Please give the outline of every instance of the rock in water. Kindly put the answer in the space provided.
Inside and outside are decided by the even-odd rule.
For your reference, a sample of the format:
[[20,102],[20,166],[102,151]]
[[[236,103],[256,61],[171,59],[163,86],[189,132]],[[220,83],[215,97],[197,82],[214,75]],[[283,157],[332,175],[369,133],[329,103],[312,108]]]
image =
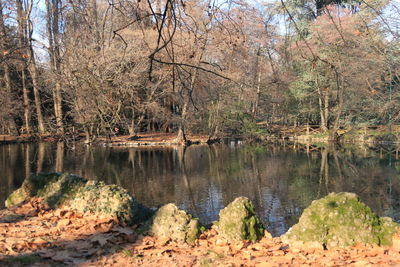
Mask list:
[[19,189],[13,192],[6,200],[6,208],[20,203],[32,197],[41,197],[46,204],[51,208],[56,208],[62,205],[67,208],[80,212],[104,213],[117,217],[121,223],[128,224],[132,224],[142,222],[149,218],[153,212],[139,203],[124,189],[115,185],[107,185],[102,182],[96,181],[88,181],[84,178],[66,173],[51,173],[49,174],[34,174],[27,178]]
[[193,218],[190,214],[188,214],[184,211],[179,209],[175,204],[170,203],[165,205],[158,209],[154,215],[149,222],[148,231],[149,234],[161,239],[169,239],[175,242],[182,243],[194,244],[195,240],[196,240],[200,233],[200,224],[197,219]]
[[219,221],[215,223],[215,227],[218,233],[229,242],[238,242],[244,240],[248,240],[253,242],[259,240],[264,234],[265,229],[262,224],[260,220],[256,215],[254,211],[254,207],[252,203],[248,198],[242,197],[238,197],[231,203],[227,207],[220,211],[219,217]]
[[294,244],[297,242],[319,242],[326,248],[351,246],[358,243],[367,244],[374,244],[386,246],[392,244],[392,236],[398,231],[398,225],[389,218],[385,217],[381,218],[374,214],[370,208],[360,201],[360,199],[354,193],[330,193],[329,195],[321,199],[313,201],[311,205],[305,209],[299,220],[298,224],[294,225],[281,239],[285,242]]

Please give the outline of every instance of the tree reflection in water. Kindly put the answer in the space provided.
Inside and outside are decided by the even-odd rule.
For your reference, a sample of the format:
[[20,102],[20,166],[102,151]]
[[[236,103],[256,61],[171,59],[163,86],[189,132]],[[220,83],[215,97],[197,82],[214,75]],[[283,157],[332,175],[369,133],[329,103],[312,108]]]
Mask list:
[[309,152],[290,149],[286,146],[228,146],[224,145],[156,148],[122,148],[90,147],[78,145],[71,151],[62,143],[54,144],[42,143],[40,144],[17,144],[0,146],[0,200],[2,206],[8,194],[21,185],[24,178],[31,172],[65,171],[78,174],[89,179],[97,179],[122,186],[128,190],[140,201],[146,205],[156,207],[172,202],[196,216],[205,224],[211,223],[218,218],[219,210],[228,204],[237,196],[247,196],[253,201],[257,211],[266,224],[269,231],[276,235],[283,233],[296,222],[304,209],[315,199],[320,198],[331,192],[347,191],[357,193],[365,203],[380,215],[392,216],[395,220],[400,220],[399,185],[400,162],[390,153],[378,152],[364,148],[338,149],[331,146]]

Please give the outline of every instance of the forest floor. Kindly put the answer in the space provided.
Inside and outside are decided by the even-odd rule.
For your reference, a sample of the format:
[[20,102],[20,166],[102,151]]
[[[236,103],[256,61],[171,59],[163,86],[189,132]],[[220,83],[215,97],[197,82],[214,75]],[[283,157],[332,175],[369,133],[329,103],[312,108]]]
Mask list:
[[116,220],[113,217],[87,214],[78,214],[72,211],[60,209],[50,210],[41,204],[41,199],[35,198],[18,206],[0,211],[0,266],[7,266],[396,266],[400,266],[400,236],[396,235],[394,240],[395,245],[391,248],[360,245],[343,249],[324,250],[318,246],[312,246],[292,247],[282,243],[279,238],[272,238],[268,231],[258,243],[243,242],[238,244],[227,244],[224,240],[220,239],[214,230],[209,230],[201,235],[194,246],[173,243],[168,240],[157,240],[152,237],[139,235],[135,233],[132,227],[123,227],[116,224]]

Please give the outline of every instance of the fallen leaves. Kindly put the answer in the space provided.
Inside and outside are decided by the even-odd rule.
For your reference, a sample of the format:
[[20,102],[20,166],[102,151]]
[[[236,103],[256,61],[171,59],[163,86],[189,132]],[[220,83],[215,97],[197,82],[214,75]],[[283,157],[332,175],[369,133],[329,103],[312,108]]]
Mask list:
[[59,220],[57,224],[57,228],[62,229],[67,226],[71,223],[71,220],[69,219],[62,219],[60,220]]
[[[111,251],[115,252],[118,247],[129,242],[134,242],[137,236],[131,228],[115,225],[116,219],[110,216],[100,214],[96,215],[92,214],[78,214],[73,211],[64,209],[50,210],[46,206],[42,206],[40,200],[33,198],[31,200],[11,209],[0,211],[0,253],[4,255],[13,256],[32,253],[44,259],[72,264],[82,263],[92,256],[106,254]],[[10,220],[10,218],[18,218],[18,220]],[[5,215],[8,219],[4,221]]]
[[216,266],[299,266],[304,265],[311,266],[377,266],[400,265],[400,235],[395,235],[393,248],[358,245],[351,248],[341,249],[324,250],[320,244],[300,244],[296,246],[289,246],[281,242],[279,238],[273,238],[267,231],[263,237],[258,243],[240,242],[231,245],[219,237],[217,232],[212,229],[202,234],[194,246],[172,243],[169,238],[158,239],[148,236],[138,236],[133,228],[116,225],[116,219],[109,216],[89,214],[78,214],[72,211],[62,209],[54,210],[48,210],[46,206],[41,206],[40,198],[32,200],[12,209],[0,211],[0,264],[4,256],[18,258],[22,255],[47,263],[51,261],[56,265],[60,263],[68,265],[95,266],[197,266],[205,265]]

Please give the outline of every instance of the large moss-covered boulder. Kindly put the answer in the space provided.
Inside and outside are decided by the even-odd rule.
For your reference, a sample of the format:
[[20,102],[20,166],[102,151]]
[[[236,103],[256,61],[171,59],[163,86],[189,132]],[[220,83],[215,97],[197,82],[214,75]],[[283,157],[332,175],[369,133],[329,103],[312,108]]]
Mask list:
[[126,190],[116,185],[107,185],[103,182],[90,180],[83,186],[79,188],[74,196],[64,204],[69,208],[81,212],[103,213],[112,215],[117,217],[119,221],[131,225],[137,223],[142,222],[150,217],[152,213],[150,209],[147,208],[138,202],[131,196],[130,196]]
[[15,191],[6,199],[5,206],[8,207],[16,205],[32,197],[42,197],[47,204],[52,208],[54,208],[63,203],[68,199],[73,198],[79,188],[83,187],[88,182],[84,178],[66,173],[50,173],[46,174],[43,173],[39,174],[33,174],[26,178],[20,188]]
[[392,245],[392,236],[398,231],[398,225],[389,218],[380,218],[353,193],[332,193],[321,199],[313,201],[311,205],[305,209],[299,220],[298,224],[294,225],[286,234],[282,236],[282,240],[290,244],[313,242],[318,242],[326,248],[351,246],[361,242],[363,244]]
[[102,182],[96,181],[89,181],[79,176],[66,173],[53,173],[49,174],[33,174],[25,180],[20,188],[12,193],[6,200],[6,208],[18,204],[31,197],[41,197],[46,204],[51,208],[56,208],[62,205],[67,208],[80,212],[104,213],[117,217],[121,223],[130,224],[141,222],[147,219],[151,216],[151,211],[139,203],[124,189],[115,185],[107,185]]
[[165,205],[158,209],[148,223],[147,227],[148,231],[147,232],[151,235],[161,239],[169,239],[175,242],[193,244],[199,235],[200,233],[201,226],[198,219],[194,218],[189,214],[184,211],[179,209],[175,204],[170,203]]
[[265,230],[260,220],[256,215],[254,211],[254,207],[252,203],[248,198],[242,197],[238,197],[231,203],[227,207],[220,211],[219,217],[219,221],[214,224],[215,227],[218,233],[229,242],[238,242],[244,240],[248,240],[253,242],[259,240],[264,234]]

